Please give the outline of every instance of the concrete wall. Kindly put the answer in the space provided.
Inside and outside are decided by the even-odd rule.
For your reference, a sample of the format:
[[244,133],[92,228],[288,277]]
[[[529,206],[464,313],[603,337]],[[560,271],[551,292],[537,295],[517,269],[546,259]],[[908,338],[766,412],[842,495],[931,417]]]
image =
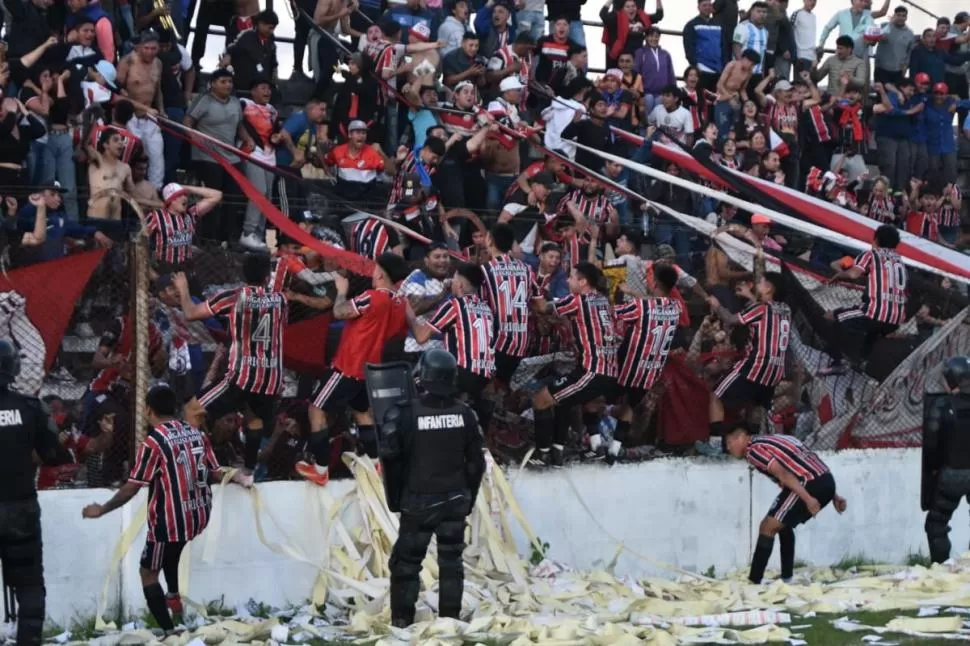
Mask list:
[[[655,575],[663,573],[645,558],[700,572],[713,565],[719,573],[747,566],[755,531],[778,489],[770,481],[735,461],[662,460],[635,465],[577,467],[548,473],[518,472],[511,474],[514,491],[537,536],[550,544],[550,557],[583,569],[606,564],[616,556],[618,540],[630,549],[618,559],[617,573]],[[798,532],[797,557],[815,565],[832,564],[847,556],[861,555],[886,562],[901,562],[908,554],[926,550],[919,504],[919,452],[915,450],[846,451],[824,457],[837,477],[840,493],[848,499],[849,509],[842,518],[829,508]],[[217,493],[213,519],[207,532],[192,546],[188,595],[197,600],[223,599],[230,607],[252,598],[272,605],[303,602],[309,595],[317,572],[310,566],[269,550],[257,538],[251,501],[238,486]],[[105,490],[68,490],[41,493],[49,617],[63,626],[94,614],[115,546],[143,500],[144,493],[123,509],[96,521],[81,520],[80,509],[88,502],[104,502],[111,494]],[[353,487],[348,482],[335,482],[323,490],[298,481],[262,484],[258,488],[265,510],[261,517],[268,543],[289,543],[315,562],[322,563],[327,539],[326,510]],[[143,603],[137,568],[145,532],[139,534],[125,558],[119,575],[110,580],[107,617],[140,613]],[[954,550],[965,550],[970,533],[965,507],[959,509],[952,523]],[[528,554],[524,536],[519,533],[520,553]],[[354,523],[352,516],[344,512],[345,523]]]

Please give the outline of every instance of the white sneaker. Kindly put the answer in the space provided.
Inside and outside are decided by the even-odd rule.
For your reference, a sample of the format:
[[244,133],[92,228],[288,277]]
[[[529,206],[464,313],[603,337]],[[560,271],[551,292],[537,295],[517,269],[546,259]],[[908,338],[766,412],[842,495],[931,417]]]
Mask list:
[[241,236],[239,241],[240,245],[250,251],[267,251],[267,246],[265,241],[255,234],[246,234]]

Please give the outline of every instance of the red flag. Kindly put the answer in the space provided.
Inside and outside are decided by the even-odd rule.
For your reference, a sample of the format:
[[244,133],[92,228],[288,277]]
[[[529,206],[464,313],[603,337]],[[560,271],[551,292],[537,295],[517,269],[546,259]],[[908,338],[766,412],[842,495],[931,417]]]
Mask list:
[[105,254],[106,250],[97,250],[32,265],[0,275],[0,339],[12,340],[21,352],[21,374],[15,385],[16,389],[27,394],[35,394],[39,391],[43,378],[54,360],[66,329],[74,312],[75,304],[82,294],[93,272]]
[[332,320],[332,316],[329,312],[309,319],[287,325],[284,337],[284,366],[288,369],[294,370],[302,374],[313,376],[321,376],[326,370],[328,366],[326,351],[329,326]]

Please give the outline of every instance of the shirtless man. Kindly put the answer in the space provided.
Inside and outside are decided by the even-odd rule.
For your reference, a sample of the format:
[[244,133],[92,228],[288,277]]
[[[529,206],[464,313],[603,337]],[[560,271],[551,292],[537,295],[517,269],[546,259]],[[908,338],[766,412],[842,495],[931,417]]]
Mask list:
[[718,143],[723,142],[732,130],[740,112],[743,101],[747,99],[746,89],[753,72],[753,67],[760,62],[760,55],[753,50],[749,49],[744,51],[740,59],[729,62],[722,72],[717,84],[717,101],[714,107],[715,122],[718,127]]
[[102,132],[95,147],[86,144],[86,152],[90,165],[88,169],[89,189],[89,197],[88,217],[103,220],[120,221],[122,214],[122,200],[118,195],[104,193],[110,190],[133,194],[134,187],[130,166],[120,160],[124,147],[124,141],[121,135],[115,130],[108,128]]
[[131,98],[136,108],[135,115],[127,124],[127,129],[134,133],[141,141],[149,161],[148,180],[159,190],[163,183],[165,167],[163,138],[160,129],[149,113],[139,109],[139,104],[150,106],[160,114],[164,113],[163,100],[160,83],[162,75],[162,61],[158,58],[159,46],[157,33],[146,31],[142,35],[134,51],[123,58],[117,69],[117,82]]
[[316,25],[328,33],[333,35],[333,39],[322,34],[310,39],[311,45],[311,52],[316,52],[316,58],[313,69],[317,82],[317,96],[323,96],[322,92],[332,83],[332,69],[340,62],[342,52],[335,42],[336,34],[336,28],[339,22],[341,33],[346,33],[355,38],[362,35],[350,27],[350,15],[358,9],[358,0],[317,0],[316,6],[313,13],[313,20]]
[[131,195],[141,206],[152,208],[160,208],[164,205],[158,195],[158,191],[147,178],[149,163],[147,158],[142,155],[132,160],[130,167],[131,168],[133,187],[131,191]]

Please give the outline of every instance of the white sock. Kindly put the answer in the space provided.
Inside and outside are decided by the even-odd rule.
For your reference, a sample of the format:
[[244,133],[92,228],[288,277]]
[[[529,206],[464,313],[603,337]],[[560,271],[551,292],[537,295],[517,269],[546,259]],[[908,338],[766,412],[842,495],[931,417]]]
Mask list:
[[616,440],[612,440],[608,450],[609,454],[613,456],[617,456],[621,450],[622,446],[621,442]]
[[560,444],[552,444],[552,448],[557,450],[558,451],[562,452],[564,448],[564,446]]
[[599,449],[603,442],[602,438],[599,434],[595,434],[590,436],[590,450],[596,451]]

